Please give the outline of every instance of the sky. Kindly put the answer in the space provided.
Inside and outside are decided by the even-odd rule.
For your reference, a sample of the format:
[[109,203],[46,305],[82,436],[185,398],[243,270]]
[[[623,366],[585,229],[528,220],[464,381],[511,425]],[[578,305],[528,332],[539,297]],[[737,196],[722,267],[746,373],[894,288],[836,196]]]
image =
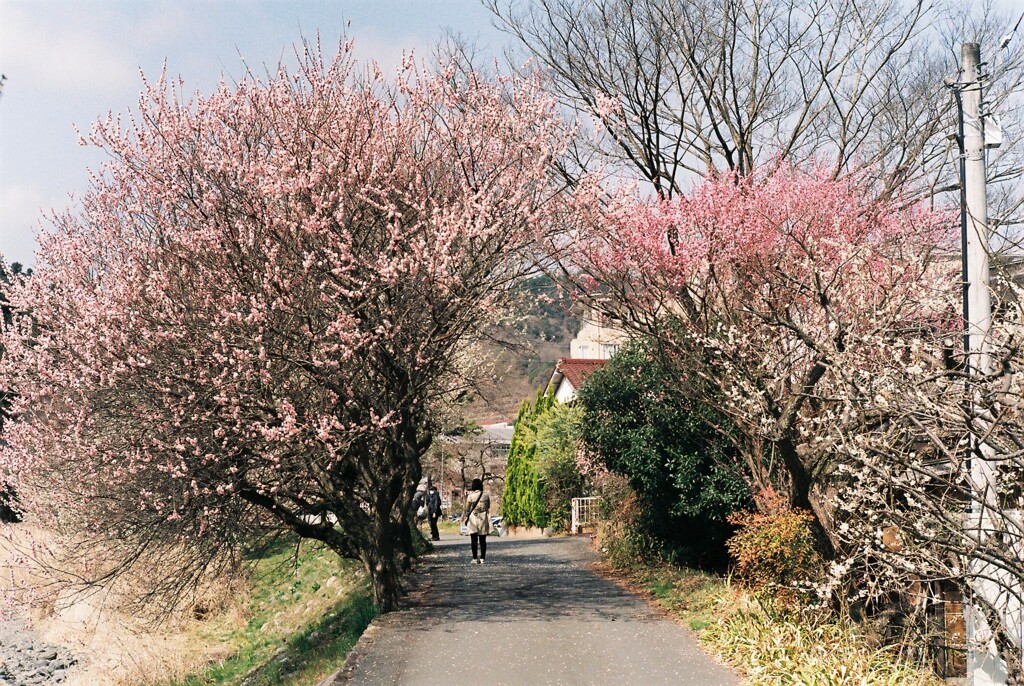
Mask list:
[[155,80],[166,61],[168,74],[183,77],[187,91],[211,91],[222,77],[237,78],[244,72],[243,62],[258,72],[292,56],[295,43],[318,34],[325,51],[333,54],[343,33],[355,41],[355,53],[360,60],[377,60],[385,70],[393,70],[406,49],[427,60],[433,47],[449,30],[475,42],[483,55],[499,55],[507,41],[492,25],[489,12],[475,0],[0,0],[0,72],[7,77],[0,98],[0,254],[8,261],[34,265],[35,235],[49,211],[63,209],[88,188],[88,169],[98,169],[105,159],[99,150],[79,146],[75,126],[85,132],[102,116],[134,109],[142,84],[140,72]]

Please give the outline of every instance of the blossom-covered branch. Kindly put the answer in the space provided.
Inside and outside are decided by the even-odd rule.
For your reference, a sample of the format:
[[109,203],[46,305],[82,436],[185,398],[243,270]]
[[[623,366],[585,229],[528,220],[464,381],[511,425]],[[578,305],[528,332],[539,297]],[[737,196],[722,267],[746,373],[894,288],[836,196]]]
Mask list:
[[211,561],[269,532],[291,530],[365,562],[382,609],[395,607],[399,574],[412,551],[406,515],[421,456],[431,443],[432,410],[467,374],[462,351],[499,315],[515,281],[535,263],[538,236],[552,223],[560,188],[551,183],[547,169],[566,141],[553,101],[541,95],[536,80],[484,81],[424,73],[409,57],[391,85],[374,64],[360,71],[346,43],[329,63],[308,45],[294,74],[283,67],[264,81],[252,76],[187,101],[165,76],[147,85],[136,111],[126,121],[112,116],[96,123],[85,141],[106,151],[112,160],[95,176],[78,213],[57,217],[53,233],[42,239],[37,277],[12,290],[12,303],[23,315],[5,334],[4,374],[21,395],[2,459],[32,515],[122,551],[115,573],[158,545],[183,551],[170,585],[197,578]]

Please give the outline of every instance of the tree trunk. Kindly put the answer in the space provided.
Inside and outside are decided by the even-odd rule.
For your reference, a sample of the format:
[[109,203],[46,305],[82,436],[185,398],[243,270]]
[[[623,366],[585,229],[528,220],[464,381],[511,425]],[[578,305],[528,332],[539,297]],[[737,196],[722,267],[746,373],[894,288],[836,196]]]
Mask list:
[[807,510],[814,511],[811,500],[812,479],[810,474],[801,460],[795,445],[789,440],[784,438],[773,442],[774,453],[780,456],[790,478],[790,503],[792,507]]
[[815,480],[810,469],[805,465],[794,443],[787,438],[774,442],[776,453],[781,456],[791,480],[790,503],[792,507],[806,510],[811,512],[822,536],[823,549],[819,551],[828,559],[833,558],[838,543],[831,528],[831,513],[824,498],[819,497],[814,488]]
[[406,520],[400,528],[401,534],[401,559],[400,568],[403,573],[410,571],[412,567],[412,562],[416,555],[414,547],[413,536],[413,524]]
[[366,549],[363,560],[371,580],[375,602],[381,614],[397,610],[401,593],[401,572],[397,547],[400,542],[402,523],[397,525],[388,517],[382,516],[374,526],[374,543]]

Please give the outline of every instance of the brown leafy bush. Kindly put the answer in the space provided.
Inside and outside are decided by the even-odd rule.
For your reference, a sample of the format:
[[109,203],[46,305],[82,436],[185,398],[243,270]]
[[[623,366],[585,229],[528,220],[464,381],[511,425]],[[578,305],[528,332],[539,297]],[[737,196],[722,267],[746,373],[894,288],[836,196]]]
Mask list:
[[740,528],[727,542],[727,547],[734,560],[736,576],[754,589],[774,591],[784,589],[795,590],[800,581],[807,578],[821,567],[821,559],[817,549],[817,540],[813,526],[815,519],[807,510],[792,509],[771,511],[767,513],[745,511],[729,516],[729,522]]
[[643,525],[639,500],[625,478],[614,474],[604,473],[596,478],[595,487],[602,498],[601,503],[600,521],[596,536],[596,543],[608,562],[619,569],[627,569],[645,565],[660,558],[660,546]]

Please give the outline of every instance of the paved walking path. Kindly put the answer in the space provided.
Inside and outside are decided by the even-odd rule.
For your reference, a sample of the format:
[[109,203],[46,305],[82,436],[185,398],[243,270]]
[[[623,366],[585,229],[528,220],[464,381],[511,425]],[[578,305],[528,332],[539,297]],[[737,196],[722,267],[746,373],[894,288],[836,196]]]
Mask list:
[[409,609],[383,616],[372,624],[350,658],[348,669],[333,681],[334,685],[381,686],[416,686],[486,684],[490,686],[578,685],[651,686],[663,684],[703,686],[735,685],[740,679],[700,651],[693,635],[672,620],[659,614],[645,602],[591,571],[587,566],[598,559],[587,538],[522,539],[489,537],[487,563],[470,565],[468,538],[444,534],[434,553],[422,559]]

